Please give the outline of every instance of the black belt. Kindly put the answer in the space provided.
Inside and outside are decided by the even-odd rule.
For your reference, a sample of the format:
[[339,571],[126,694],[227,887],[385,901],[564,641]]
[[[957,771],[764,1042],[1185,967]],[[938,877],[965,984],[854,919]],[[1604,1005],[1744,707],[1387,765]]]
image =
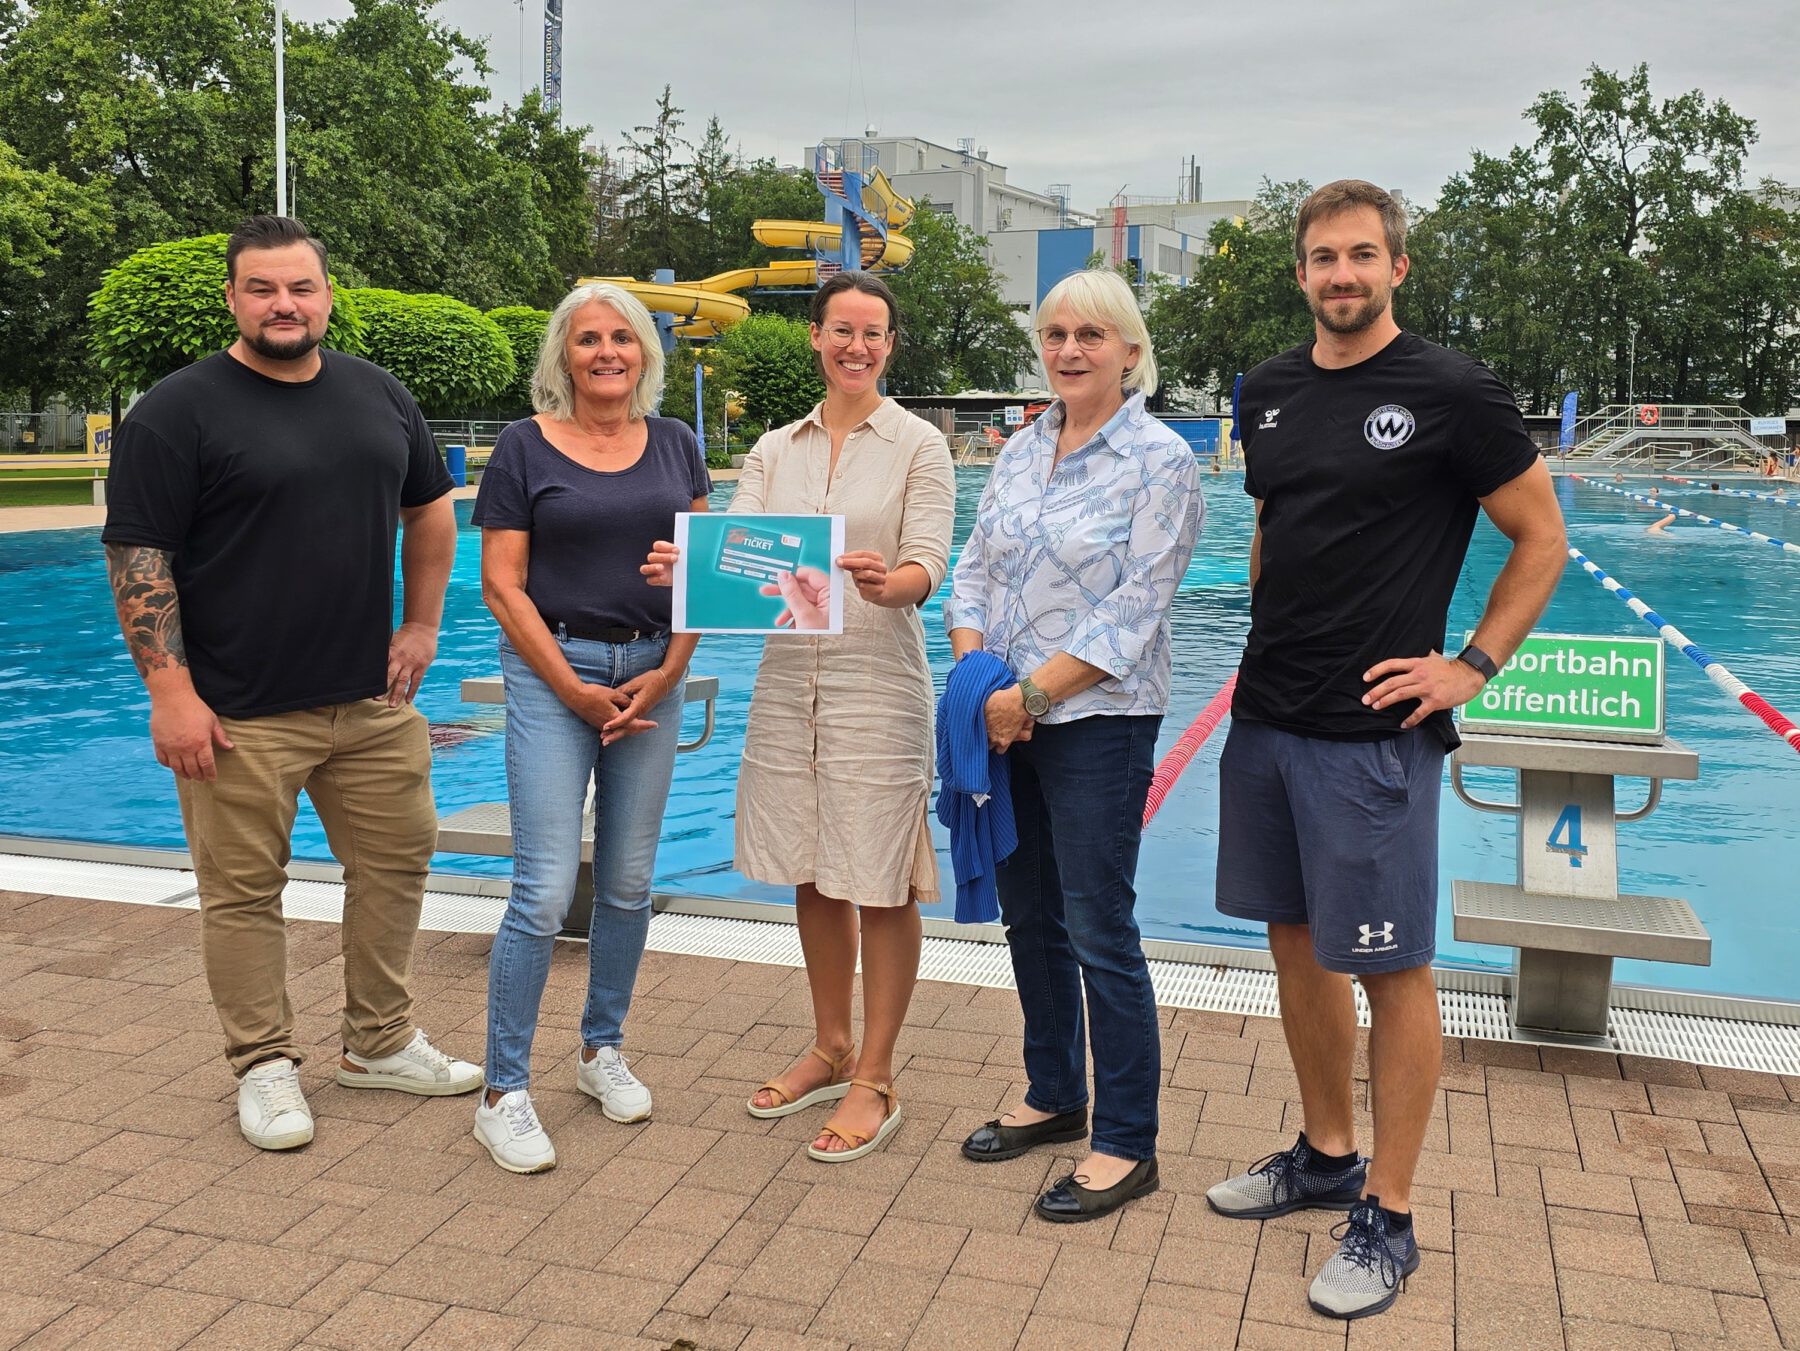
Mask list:
[[656,631],[622,627],[579,627],[570,625],[547,616],[539,615],[553,635],[558,638],[600,642],[611,644],[625,644],[644,639],[660,639],[667,636],[665,631]]

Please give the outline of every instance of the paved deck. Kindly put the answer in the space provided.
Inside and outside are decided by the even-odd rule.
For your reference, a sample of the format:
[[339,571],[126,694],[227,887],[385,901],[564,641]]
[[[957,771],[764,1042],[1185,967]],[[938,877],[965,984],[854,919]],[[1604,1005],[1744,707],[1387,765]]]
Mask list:
[[[932,983],[920,986],[901,1048],[906,1123],[883,1152],[848,1166],[817,1165],[803,1151],[825,1112],[759,1123],[740,1108],[753,1085],[809,1042],[804,973],[787,968],[648,953],[626,1043],[657,1098],[653,1124],[617,1126],[572,1087],[584,951],[559,946],[545,1003],[537,1098],[562,1160],[554,1173],[522,1179],[497,1170],[468,1135],[473,1102],[343,1090],[330,1081],[342,976],[335,925],[293,923],[290,980],[303,1040],[319,1049],[303,1068],[318,1134],[306,1150],[265,1155],[242,1142],[198,956],[193,912],[0,892],[0,1346],[207,1347],[843,1348],[1341,1347],[1659,1349],[1800,1345],[1800,1250],[1786,1215],[1800,1200],[1800,1081],[1682,1064],[1451,1039],[1416,1198],[1425,1263],[1391,1315],[1346,1327],[1307,1311],[1304,1279],[1329,1250],[1330,1216],[1299,1215],[1261,1225],[1215,1218],[1200,1195],[1214,1180],[1291,1140],[1296,1087],[1275,1021],[1165,1009],[1164,1191],[1092,1225],[1053,1227],[1030,1216],[1029,1200],[1073,1155],[978,1167],[960,1160],[955,1143],[1018,1090],[1020,1018],[1011,991]],[[418,964],[419,1019],[441,1046],[480,1060],[489,938],[423,933]]]

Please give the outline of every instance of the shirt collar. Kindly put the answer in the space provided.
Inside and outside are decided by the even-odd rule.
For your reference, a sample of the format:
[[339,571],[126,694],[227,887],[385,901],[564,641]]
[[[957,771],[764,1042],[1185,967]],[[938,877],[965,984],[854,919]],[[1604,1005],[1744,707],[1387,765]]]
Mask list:
[[[909,415],[892,397],[884,397],[881,402],[855,430],[865,426],[889,443],[896,442],[902,422]],[[823,402],[813,407],[801,420],[802,426],[809,423],[826,432],[823,414]]]
[[[1142,391],[1134,391],[1121,407],[1095,434],[1095,440],[1103,440],[1110,449],[1119,454],[1124,454],[1133,442],[1132,431],[1145,413],[1145,396]],[[1034,423],[1052,443],[1065,418],[1067,408],[1059,397]]]

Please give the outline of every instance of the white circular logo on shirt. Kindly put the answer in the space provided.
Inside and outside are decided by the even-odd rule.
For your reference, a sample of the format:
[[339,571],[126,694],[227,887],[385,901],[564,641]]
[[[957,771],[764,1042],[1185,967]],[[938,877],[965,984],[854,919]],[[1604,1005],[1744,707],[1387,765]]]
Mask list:
[[1378,449],[1388,450],[1398,448],[1409,440],[1415,429],[1415,420],[1410,411],[1403,406],[1390,404],[1375,409],[1365,421],[1364,432],[1366,440]]

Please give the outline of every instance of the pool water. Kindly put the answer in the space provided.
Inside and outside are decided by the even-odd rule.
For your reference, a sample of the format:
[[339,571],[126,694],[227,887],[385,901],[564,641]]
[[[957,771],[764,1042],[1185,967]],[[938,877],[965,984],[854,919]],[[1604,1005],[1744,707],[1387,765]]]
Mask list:
[[[0,688],[13,708],[0,758],[0,833],[173,848],[183,843],[171,776],[154,762],[147,734],[147,698],[114,626],[97,529],[0,535]],[[1788,912],[1800,892],[1800,757],[1672,650],[1668,655],[1668,732],[1700,753],[1702,779],[1665,785],[1663,804],[1645,821],[1620,826],[1621,889],[1688,898],[1715,937],[1711,968],[1619,963],[1619,980],[1763,997],[1800,998],[1800,930]],[[1800,711],[1800,559],[1710,526],[1683,521],[1659,539],[1643,532],[1658,513],[1590,487],[1558,481],[1572,543],[1791,717]],[[701,641],[694,669],[721,678],[715,736],[703,750],[680,756],[656,874],[660,890],[790,904],[792,893],[746,881],[732,870],[733,784],[760,639],[712,636]],[[501,711],[459,702],[459,680],[497,671],[496,629],[479,598],[479,538],[459,503],[461,535],[438,656],[418,702],[434,726],[434,789],[442,812],[504,796]],[[1247,560],[1252,514],[1239,474],[1207,475],[1208,527],[1171,612],[1176,656],[1172,707],[1161,737],[1164,751],[1234,670],[1248,623]],[[1147,832],[1139,869],[1139,916],[1148,937],[1261,947],[1260,929],[1218,915],[1212,900],[1221,727],[1187,769]],[[1448,900],[1451,877],[1510,882],[1516,878],[1513,818],[1474,812],[1452,796],[1445,777],[1441,858],[1440,962],[1505,968],[1511,951],[1453,942]],[[1572,564],[1540,626],[1544,631],[1645,635],[1651,630]],[[1800,510],[1659,482],[1654,494],[1784,539],[1800,532]],[[1473,628],[1507,543],[1482,520],[1452,606],[1450,634]],[[960,471],[956,546],[965,538],[986,469]],[[318,818],[304,804],[295,839],[296,858],[328,858]],[[930,655],[940,673],[950,664],[938,594],[924,608]],[[508,861],[442,854],[439,869],[505,875]],[[1510,797],[1510,773],[1471,770],[1470,789],[1488,797]],[[1622,809],[1642,801],[1642,782],[1621,784]],[[947,843],[940,834],[943,880],[951,891]],[[701,722],[697,708],[687,715],[690,738]],[[731,492],[723,486],[712,500],[722,510]],[[925,912],[949,916],[949,902]]]

